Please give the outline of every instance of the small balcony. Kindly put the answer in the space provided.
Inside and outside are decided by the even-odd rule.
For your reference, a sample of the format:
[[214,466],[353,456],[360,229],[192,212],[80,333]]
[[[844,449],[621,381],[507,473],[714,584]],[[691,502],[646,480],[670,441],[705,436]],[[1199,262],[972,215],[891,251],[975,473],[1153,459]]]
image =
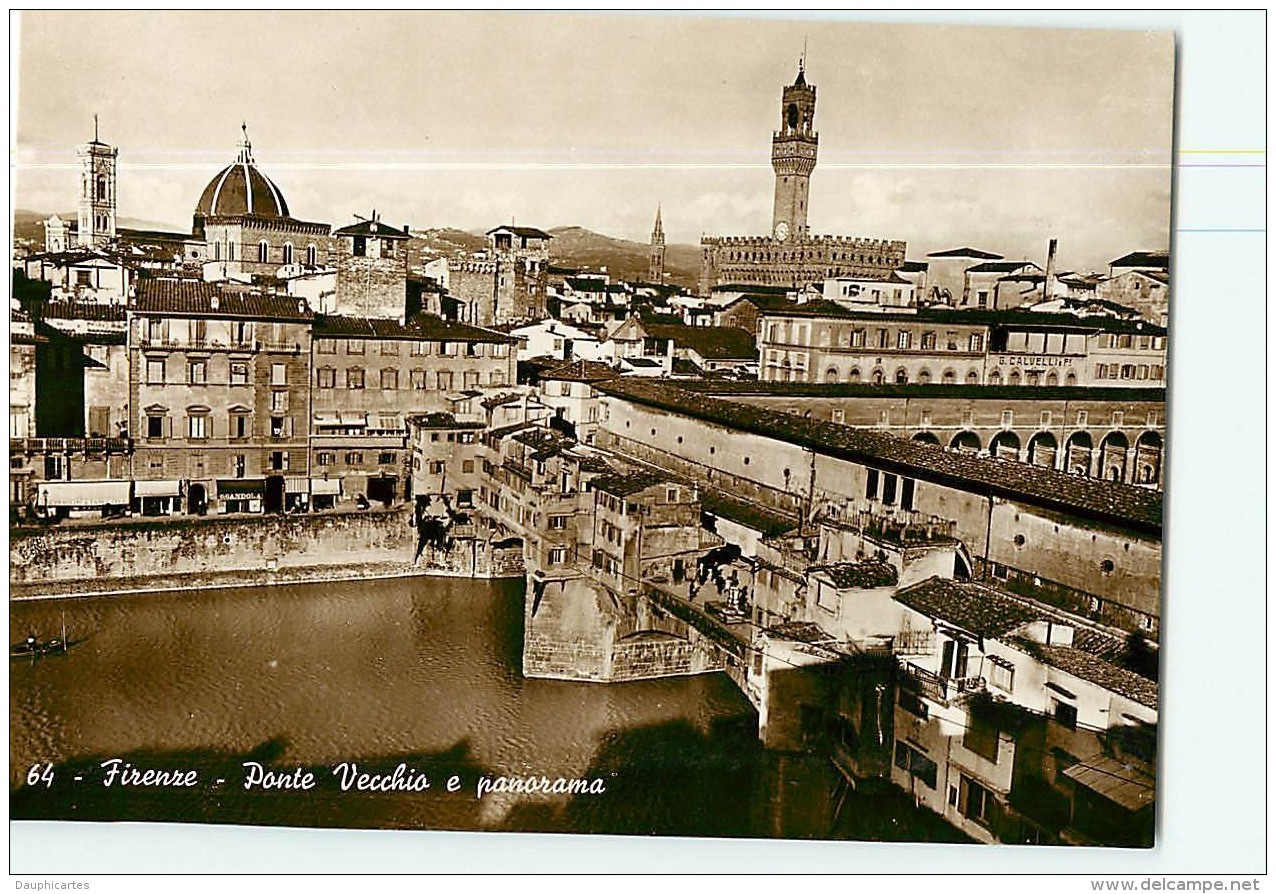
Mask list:
[[[149,350],[177,350],[197,352],[220,352],[249,353],[263,349],[263,343],[251,340],[228,340],[199,338],[187,340],[154,337],[146,335],[136,341],[137,346]],[[300,350],[299,343],[289,343],[283,350],[293,350],[293,346]]]
[[886,507],[840,511],[835,507],[818,518],[820,522],[841,528],[856,530],[873,539],[903,546],[930,544],[954,541],[957,522],[907,509]]
[[904,676],[901,684],[912,691],[940,705],[946,706],[954,702],[984,690],[987,682],[981,677],[949,677],[937,674],[910,662],[903,662],[902,667]]
[[123,454],[132,453],[133,441],[127,438],[96,438],[10,438],[10,454],[73,454],[77,453],[92,454]]

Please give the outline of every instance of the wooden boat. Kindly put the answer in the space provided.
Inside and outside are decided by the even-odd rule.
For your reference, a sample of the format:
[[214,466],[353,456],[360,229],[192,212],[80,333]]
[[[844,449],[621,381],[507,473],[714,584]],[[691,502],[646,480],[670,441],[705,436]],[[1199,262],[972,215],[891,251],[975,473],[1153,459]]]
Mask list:
[[68,639],[64,622],[61,637],[55,637],[48,640],[40,640],[33,634],[29,636],[22,642],[11,646],[10,657],[21,659],[27,658],[32,659],[64,654],[84,641]]

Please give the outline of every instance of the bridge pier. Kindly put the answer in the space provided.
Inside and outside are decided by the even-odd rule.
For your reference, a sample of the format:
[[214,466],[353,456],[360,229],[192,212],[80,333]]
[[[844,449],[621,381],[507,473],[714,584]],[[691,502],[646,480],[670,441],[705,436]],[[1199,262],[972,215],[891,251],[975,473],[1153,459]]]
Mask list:
[[524,626],[523,672],[526,677],[601,682],[619,682],[725,671],[733,658],[720,645],[636,591],[622,591],[591,575],[575,572],[549,578],[536,571],[528,576]]

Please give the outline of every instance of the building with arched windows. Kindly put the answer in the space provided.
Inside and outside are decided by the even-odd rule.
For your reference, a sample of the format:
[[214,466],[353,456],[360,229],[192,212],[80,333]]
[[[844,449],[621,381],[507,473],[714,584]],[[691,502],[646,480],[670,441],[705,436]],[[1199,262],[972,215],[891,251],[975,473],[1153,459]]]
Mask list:
[[1107,386],[1159,389],[1165,388],[1167,331],[1150,321],[1101,315],[1081,316],[1023,310],[983,311],[928,308],[907,312],[871,312],[848,309],[840,303],[820,300],[765,309],[758,316],[760,379],[766,382],[893,385],[924,384],[1050,387]]
[[257,168],[246,130],[237,158],[210,180],[202,193],[194,211],[192,231],[194,237],[207,245],[203,263],[205,280],[246,279],[252,276],[278,276],[282,268],[293,268],[300,264],[312,267],[327,263],[331,228],[328,224],[300,220],[291,215],[285,197],[276,184]]

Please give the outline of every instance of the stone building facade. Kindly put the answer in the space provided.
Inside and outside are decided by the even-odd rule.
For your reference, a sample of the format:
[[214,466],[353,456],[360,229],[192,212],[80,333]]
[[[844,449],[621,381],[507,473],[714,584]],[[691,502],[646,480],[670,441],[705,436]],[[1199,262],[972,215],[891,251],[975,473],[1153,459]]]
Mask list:
[[383,224],[374,210],[370,219],[335,230],[332,235],[333,257],[336,269],[335,315],[397,320],[400,324],[405,320],[407,309],[407,243],[410,237],[406,226],[399,230]]
[[924,308],[911,313],[855,312],[833,302],[823,300],[760,312],[760,378],[764,381],[893,384],[917,383],[1052,386],[1118,385],[1126,387],[1165,388],[1167,331],[1149,322],[1101,315],[1083,316],[1026,311],[987,312]]
[[496,287],[494,293],[495,303],[490,322],[479,321],[479,326],[538,321],[548,316],[546,305],[548,290],[549,244],[553,236],[537,228],[509,225],[495,228],[488,232],[491,255],[496,263]]
[[406,497],[411,476],[407,419],[414,414],[447,413],[460,422],[483,421],[479,388],[505,387],[516,380],[516,359],[510,336],[421,314],[407,322],[344,316],[322,316],[315,318],[312,356],[313,396],[309,433],[313,468],[330,480],[340,480],[340,498],[392,502]]
[[313,315],[304,303],[285,297],[230,291],[199,281],[143,279],[129,313],[129,427],[135,443],[131,473],[149,502],[140,506],[143,514],[274,511],[300,507],[308,487],[309,358]]

